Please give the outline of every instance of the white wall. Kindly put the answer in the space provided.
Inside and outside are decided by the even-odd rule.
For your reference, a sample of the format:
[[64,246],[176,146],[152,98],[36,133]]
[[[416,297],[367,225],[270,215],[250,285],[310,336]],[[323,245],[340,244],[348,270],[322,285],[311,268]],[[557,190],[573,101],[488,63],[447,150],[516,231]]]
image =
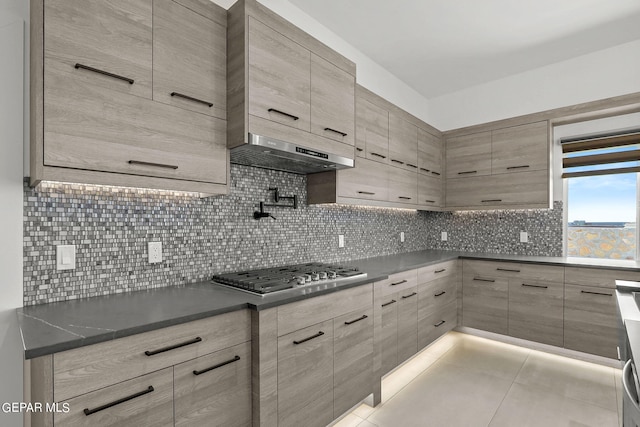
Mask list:
[[[3,0],[0,11],[0,91],[0,181],[0,242],[0,304],[0,404],[6,402],[19,402],[23,400],[22,391],[22,345],[16,319],[15,308],[22,306],[22,248],[23,244],[22,227],[22,214],[23,193],[22,188],[23,166],[24,116],[24,87],[25,67],[24,42],[27,7],[26,1]],[[22,426],[22,416],[18,414],[6,414],[0,410],[0,426]]]
[[447,130],[551,109],[640,91],[640,40],[632,42],[578,57],[439,97],[429,100],[429,111],[435,127],[441,130]]

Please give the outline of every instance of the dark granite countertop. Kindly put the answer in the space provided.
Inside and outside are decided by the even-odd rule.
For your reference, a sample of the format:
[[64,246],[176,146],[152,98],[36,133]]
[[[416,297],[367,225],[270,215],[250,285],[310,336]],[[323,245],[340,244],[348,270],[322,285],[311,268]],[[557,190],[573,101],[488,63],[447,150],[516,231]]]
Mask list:
[[640,263],[629,261],[594,260],[558,257],[542,257],[428,250],[351,261],[345,264],[356,265],[367,273],[367,277],[337,284],[331,283],[295,289],[278,294],[260,297],[207,282],[75,300],[18,308],[17,313],[27,359],[132,335],[241,309],[261,310],[296,301],[361,285],[383,279],[391,274],[460,258],[570,266],[640,270]]

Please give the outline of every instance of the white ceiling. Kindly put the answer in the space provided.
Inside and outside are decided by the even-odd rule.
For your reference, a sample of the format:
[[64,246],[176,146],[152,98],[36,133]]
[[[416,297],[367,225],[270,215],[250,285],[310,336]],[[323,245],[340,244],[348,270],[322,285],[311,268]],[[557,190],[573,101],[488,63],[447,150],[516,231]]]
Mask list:
[[372,0],[288,0],[293,4],[331,30],[427,98],[432,98],[469,87],[607,48],[640,39],[640,0],[398,0],[394,1]]

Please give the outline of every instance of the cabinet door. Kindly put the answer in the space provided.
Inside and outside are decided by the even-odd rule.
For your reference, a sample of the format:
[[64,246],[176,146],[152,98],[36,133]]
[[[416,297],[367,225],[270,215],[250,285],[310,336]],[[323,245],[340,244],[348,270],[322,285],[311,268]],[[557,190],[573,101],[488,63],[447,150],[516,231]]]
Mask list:
[[45,59],[56,63],[58,67],[71,74],[75,80],[150,99],[152,95],[152,0],[116,1],[90,0],[47,0],[44,4],[44,37]]
[[238,427],[250,426],[252,421],[251,412],[252,405],[251,386],[251,346],[250,341],[174,366],[174,392],[175,426],[200,426],[204,425]]
[[432,176],[440,176],[442,172],[442,165],[443,161],[442,150],[442,143],[441,139],[418,127],[418,172],[425,175]]
[[356,136],[356,151],[359,156],[381,163],[388,163],[389,151],[389,115],[388,111],[362,98],[357,98]]
[[417,173],[414,171],[402,169],[388,165],[388,189],[389,187],[388,201],[397,203],[416,204],[417,200]]
[[466,270],[463,274],[463,325],[474,328],[506,335],[508,331],[508,279],[493,277],[484,277],[466,274]]
[[314,426],[323,427],[329,424],[333,419],[333,374],[334,364],[333,355],[334,351],[333,320],[329,320],[282,336],[278,338],[278,426],[283,427]]
[[496,130],[492,132],[492,173],[494,174],[541,170],[547,170],[549,159],[549,135],[548,122],[545,121]]
[[457,323],[457,304],[455,300],[451,302],[436,309],[436,310],[428,314],[421,322],[418,329],[418,339],[419,349],[426,347],[442,335],[456,327]]
[[249,31],[249,78],[249,114],[302,130],[310,131],[310,52],[306,49],[252,17],[248,17]]
[[170,367],[85,394],[61,403],[67,403],[70,411],[66,413],[60,412],[54,414],[54,424],[58,426],[66,426],[70,427],[81,426],[93,427],[106,426],[130,427],[149,426],[174,426],[173,403],[173,368]]
[[311,54],[311,132],[353,146],[355,142],[355,77],[328,61],[314,54]]
[[565,284],[564,309],[564,344],[565,348],[617,359],[618,325],[616,315],[616,299],[614,290],[595,287]]
[[227,174],[226,121],[201,114],[196,114],[171,106],[110,90],[75,78],[69,73],[46,65],[48,69],[45,85],[44,122],[44,165],[88,170],[226,184]]
[[446,174],[447,178],[473,177],[487,175],[491,175],[491,157],[492,155],[491,132],[480,133],[450,138],[446,139]]
[[389,115],[389,155],[390,165],[404,169],[414,171],[418,169],[417,149],[418,127],[395,114],[390,112]]
[[526,279],[509,279],[509,319],[508,323],[509,335],[520,338],[561,347],[563,346],[563,330],[564,294],[563,283]]
[[398,294],[394,293],[382,298],[380,303],[381,315],[380,349],[381,361],[381,375],[384,375],[394,369],[398,364]]
[[338,417],[364,399],[372,392],[374,387],[373,358],[373,310],[370,303],[368,308],[355,311],[334,319],[334,418]]
[[398,365],[412,356],[417,352],[417,317],[418,299],[417,288],[413,287],[398,293],[398,336],[397,343]]
[[439,177],[435,177],[419,174],[417,175],[418,182],[418,189],[417,204],[426,208],[433,207],[441,207],[442,203],[442,181]]
[[[226,120],[226,13],[217,14],[221,19],[216,22],[173,1],[154,0],[153,7],[153,96],[154,100],[173,105],[182,108],[214,116]],[[209,5],[210,9],[216,10],[214,5]]]
[[358,158],[354,168],[337,171],[338,186],[337,191],[338,195],[342,197],[386,201],[388,198],[388,172],[387,167],[371,160],[363,158]]

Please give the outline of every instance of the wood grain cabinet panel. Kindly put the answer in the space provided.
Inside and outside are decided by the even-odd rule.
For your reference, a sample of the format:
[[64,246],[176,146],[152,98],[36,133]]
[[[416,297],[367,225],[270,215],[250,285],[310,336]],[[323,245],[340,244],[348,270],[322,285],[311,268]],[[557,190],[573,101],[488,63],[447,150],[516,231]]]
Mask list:
[[[174,425],[173,404],[173,368],[167,368],[162,370],[145,375],[85,394],[61,403],[67,403],[70,410],[67,414],[62,412],[54,414],[54,425],[68,427],[85,426],[89,427],[110,426],[136,427],[143,426],[165,426],[169,427]],[[131,398],[120,403],[116,402],[126,398]],[[86,415],[85,410],[91,412]]]
[[565,348],[617,359],[618,331],[618,325],[616,315],[616,298],[614,289],[604,289],[599,287],[565,284],[564,309],[564,344]]
[[415,205],[417,201],[417,189],[418,191],[417,180],[418,174],[412,170],[407,170],[389,165],[388,168],[388,184],[389,188],[388,199],[390,202],[399,203],[411,204]]
[[355,145],[355,77],[326,60],[312,53],[311,58],[311,132],[321,136],[351,145]]
[[549,164],[549,123],[545,121],[500,129],[492,131],[492,174],[509,173],[516,173],[525,171],[548,170]]
[[249,44],[248,67],[249,114],[280,123],[284,125],[309,132],[311,119],[311,102],[310,98],[311,88],[310,76],[311,72],[311,52],[253,17],[248,17],[248,40]]
[[[88,0],[46,0],[44,4],[44,60],[57,62],[62,69],[71,74],[73,79],[93,85],[105,87],[117,91],[151,99],[152,93],[152,0],[116,1]],[[75,68],[77,64],[89,68]],[[100,72],[111,73],[114,77]]]
[[291,333],[278,338],[278,427],[297,427],[301,426],[324,427],[333,421],[333,390],[334,350],[333,319]]
[[417,204],[429,208],[429,207],[436,208],[442,206],[442,189],[443,191],[442,181],[439,177],[435,177],[418,174],[417,178],[418,180],[418,187]]
[[430,344],[438,338],[457,326],[457,303],[454,301],[445,305],[430,313],[419,322],[418,329],[418,344],[419,348],[423,348]]
[[389,161],[389,112],[383,108],[378,106],[371,102],[360,97],[356,97],[356,154],[361,157],[377,162],[387,164]]
[[154,0],[153,5],[153,96],[154,100],[189,110],[217,117],[226,120],[226,21],[221,13],[215,21],[173,1]]
[[192,426],[196,427],[204,425],[238,427],[250,427],[252,422],[251,371],[251,342],[238,345],[179,364],[174,367],[174,390],[175,426]]
[[418,130],[417,126],[396,114],[390,111],[389,116],[389,164],[396,167],[407,170],[416,172],[418,168],[418,157],[417,150]]
[[379,298],[376,297],[379,307],[381,319],[381,324],[379,342],[380,356],[381,360],[380,375],[382,376],[394,369],[398,364],[398,297],[398,293],[391,293]]
[[446,179],[457,178],[482,176],[491,174],[491,132],[484,132],[480,133],[450,138],[446,139]]
[[609,288],[615,288],[615,280],[640,281],[640,272],[597,268],[567,267],[565,269],[565,283],[569,284]]
[[354,168],[337,171],[338,177],[338,187],[337,192],[340,197],[374,200],[388,200],[388,168],[372,160],[363,158],[358,158]]
[[562,282],[554,282],[531,279],[509,279],[509,302],[508,331],[511,336],[561,347],[564,343],[563,325],[564,303],[564,286]]
[[418,298],[417,287],[414,286],[398,293],[398,328],[397,351],[398,365],[412,356],[417,353],[417,322]]
[[407,290],[416,286],[417,284],[417,270],[415,269],[389,275],[388,279],[381,280],[375,283],[375,297],[384,296]]
[[419,268],[417,271],[417,281],[420,285],[442,277],[454,275],[458,273],[459,260],[452,260]]
[[334,393],[334,418],[338,417],[364,399],[373,391],[374,385],[373,357],[374,337],[373,309],[371,303],[368,308],[354,311],[334,319]]
[[443,155],[441,138],[437,137],[418,127],[418,172],[421,174],[434,177],[439,177],[442,175]]
[[486,277],[469,274],[465,271],[463,265],[463,326],[466,326],[500,334],[508,334],[508,279],[493,277]]
[[425,283],[421,283],[418,287],[418,323],[443,306],[457,300],[457,275],[437,278]]

